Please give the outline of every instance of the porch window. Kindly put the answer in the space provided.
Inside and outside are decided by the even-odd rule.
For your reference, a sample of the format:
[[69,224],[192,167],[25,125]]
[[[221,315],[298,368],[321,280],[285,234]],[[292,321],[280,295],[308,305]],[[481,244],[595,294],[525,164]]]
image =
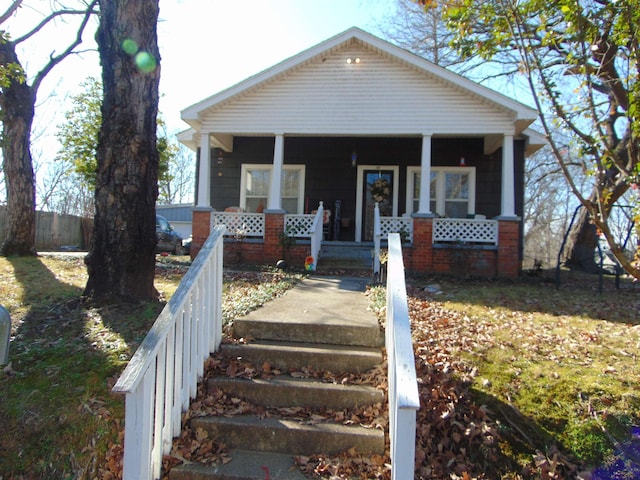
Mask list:
[[[444,217],[455,218],[462,218],[475,213],[475,167],[431,167],[430,208],[432,212]],[[421,172],[419,167],[409,167],[407,174],[409,182],[407,205],[407,210],[411,212],[419,211],[420,181]]]
[[[271,165],[254,165],[246,164],[242,166],[240,206],[247,212],[261,212],[266,208],[271,176],[273,168]],[[305,165],[283,165],[281,188],[281,207],[288,213],[293,214],[302,213],[303,209],[305,170]]]

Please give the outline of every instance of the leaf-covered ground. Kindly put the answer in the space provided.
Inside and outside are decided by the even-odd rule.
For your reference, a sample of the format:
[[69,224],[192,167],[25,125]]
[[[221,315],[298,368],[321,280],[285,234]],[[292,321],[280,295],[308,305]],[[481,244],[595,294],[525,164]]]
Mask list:
[[[616,291],[607,280],[603,295],[597,292],[597,280],[593,276],[584,281],[569,277],[559,289],[543,281],[494,282],[410,279],[409,300],[421,399],[416,442],[416,479],[605,479],[640,478],[640,373],[637,356],[640,351],[640,287],[628,284]],[[0,259],[0,296],[13,315],[10,361],[0,375],[0,478],[6,480],[53,478],[119,478],[121,464],[123,399],[110,393],[111,386],[157,315],[157,305],[118,305],[97,308],[78,301],[86,279],[84,264],[78,259],[37,258],[33,259]],[[200,387],[201,395],[186,418],[214,409],[220,414],[251,412],[262,415],[283,415],[311,422],[336,421],[385,428],[386,405],[348,412],[283,410],[266,412],[220,391],[207,391],[204,382]],[[229,320],[280,294],[298,279],[276,272],[226,272],[225,315]],[[312,478],[389,478],[388,456],[368,458],[348,451],[338,458],[299,457],[300,467]],[[289,374],[319,378],[331,382],[363,382],[386,388],[384,368],[357,377],[327,372],[277,372],[269,365],[245,365],[215,356],[209,361],[208,372],[233,376],[268,376]],[[186,429],[167,462],[167,467],[185,459],[229,461],[226,449],[202,433]],[[155,285],[169,299],[188,264],[160,258]],[[384,315],[384,289],[377,287],[369,291],[373,310]]]
[[[640,291],[633,289],[595,294],[592,282],[573,284],[558,290],[548,283],[443,282],[429,289],[418,283],[408,293],[421,405],[417,419],[415,479],[595,479],[640,478],[640,453],[638,431],[640,408],[638,389],[640,374],[636,361],[640,345],[638,318]],[[202,386],[199,399],[188,415],[217,415],[254,414],[260,416],[280,416],[305,422],[337,421],[382,428],[388,424],[386,404],[356,412],[310,411],[299,409],[266,410],[219,391],[206,391]],[[352,451],[338,457],[298,457],[299,468],[311,478],[342,479],[390,478],[389,457],[363,457]],[[355,377],[325,372],[276,372],[268,365],[254,366],[216,356],[209,363],[208,374],[267,378],[277,375],[311,376],[329,382],[363,382],[386,389],[385,368]],[[198,449],[207,444],[206,462],[231,460],[227,451],[200,432],[191,432],[187,426],[166,466],[182,461],[203,461]],[[371,288],[372,308],[384,317],[384,288]]]

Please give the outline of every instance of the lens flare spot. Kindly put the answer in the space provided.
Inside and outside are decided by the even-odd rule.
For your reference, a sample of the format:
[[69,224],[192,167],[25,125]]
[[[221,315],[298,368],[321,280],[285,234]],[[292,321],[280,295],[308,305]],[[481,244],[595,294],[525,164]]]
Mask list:
[[135,57],[135,61],[136,65],[141,72],[146,73],[150,73],[156,69],[157,63],[155,58],[147,52],[143,51],[138,53]]
[[122,43],[122,47],[125,52],[130,55],[134,55],[138,50],[138,45],[134,40],[130,39],[125,39]]

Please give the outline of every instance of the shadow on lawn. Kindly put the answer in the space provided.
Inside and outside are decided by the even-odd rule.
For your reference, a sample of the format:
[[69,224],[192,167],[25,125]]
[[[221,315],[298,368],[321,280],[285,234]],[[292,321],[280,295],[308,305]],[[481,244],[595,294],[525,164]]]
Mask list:
[[10,365],[0,377],[0,469],[0,478],[24,475],[28,478],[67,478],[92,464],[96,469],[102,464],[95,449],[87,449],[87,445],[95,445],[114,433],[114,419],[122,417],[122,398],[110,395],[111,383],[120,372],[146,334],[161,308],[160,304],[124,304],[104,306],[85,304],[82,298],[82,288],[60,280],[64,275],[59,271],[57,276],[38,258],[6,259],[13,265],[16,287],[22,287],[25,296],[20,303],[25,307],[12,316],[13,328],[9,356]]

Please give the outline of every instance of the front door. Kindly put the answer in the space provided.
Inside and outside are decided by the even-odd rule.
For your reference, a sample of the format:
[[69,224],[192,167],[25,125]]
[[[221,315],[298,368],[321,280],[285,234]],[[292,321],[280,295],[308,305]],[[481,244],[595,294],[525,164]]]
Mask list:
[[373,241],[374,217],[374,207],[377,202],[381,216],[392,216],[394,213],[394,179],[394,170],[379,170],[363,170],[362,194],[362,241]]

